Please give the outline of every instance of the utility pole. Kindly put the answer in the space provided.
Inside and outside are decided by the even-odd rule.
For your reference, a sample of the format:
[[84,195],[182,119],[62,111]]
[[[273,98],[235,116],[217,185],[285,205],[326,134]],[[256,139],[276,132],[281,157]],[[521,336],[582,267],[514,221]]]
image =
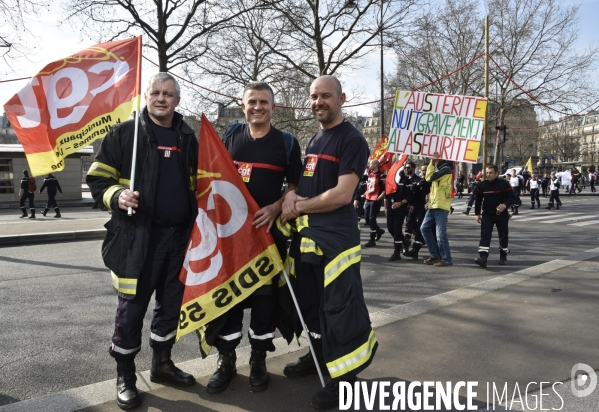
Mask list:
[[380,70],[381,74],[380,85],[380,96],[381,100],[380,109],[380,122],[381,138],[385,135],[384,126],[385,126],[384,115],[384,60],[383,62],[384,57],[383,20],[383,6],[384,2],[381,0],[380,9],[380,39],[381,43],[380,54]]
[[[487,103],[489,96],[489,18],[488,14],[485,18],[485,93],[484,97],[487,98]],[[485,179],[485,175],[487,163],[488,149],[488,138],[487,134],[488,124],[488,103],[487,105],[487,110],[485,114],[484,122],[483,143],[483,157],[482,155],[483,171],[482,169],[483,180]]]

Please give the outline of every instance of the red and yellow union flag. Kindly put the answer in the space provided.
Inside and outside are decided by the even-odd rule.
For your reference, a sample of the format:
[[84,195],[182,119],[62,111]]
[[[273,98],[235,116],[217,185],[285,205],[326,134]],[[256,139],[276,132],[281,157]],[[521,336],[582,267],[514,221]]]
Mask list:
[[201,121],[197,178],[198,215],[193,228],[180,277],[185,286],[177,338],[196,330],[224,313],[269,281],[283,269],[280,257],[271,235],[266,233],[266,226],[256,229],[252,224],[259,207],[249,193],[227,150],[207,118],[203,115]]
[[391,161],[394,154],[387,151],[388,145],[388,136],[383,136],[373,151],[369,159],[370,160],[379,160],[379,170],[384,171],[388,170],[391,166]]
[[133,111],[139,110],[140,101],[141,37],[131,39],[99,44],[47,65],[29,81],[27,85],[3,106],[24,150],[33,176],[37,176],[63,170],[65,165],[64,158],[90,144],[95,140],[106,135],[112,125],[127,120]]

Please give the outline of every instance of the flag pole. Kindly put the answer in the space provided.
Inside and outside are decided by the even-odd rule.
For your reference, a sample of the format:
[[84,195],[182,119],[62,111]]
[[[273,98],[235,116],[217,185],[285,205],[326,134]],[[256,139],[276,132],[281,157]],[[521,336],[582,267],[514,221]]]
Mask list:
[[283,274],[285,278],[287,284],[296,308],[301,323],[306,335],[311,353],[315,362],[316,367],[323,389],[325,386],[325,384],[321,369],[312,344],[309,331],[306,325],[300,310],[299,305],[297,301],[293,290],[285,267],[283,267]]
[[[136,165],[137,153],[138,136],[139,112],[139,108],[135,113],[135,126],[134,131],[133,150],[131,167],[130,184],[130,190],[134,193],[134,185]],[[128,216],[132,216],[133,214],[131,205],[128,208]]]
[[[140,35],[138,38],[138,49],[137,82],[137,110],[135,111],[134,122],[135,120],[133,147],[130,178],[130,191],[134,193],[134,186],[136,166],[138,138],[139,126],[139,119],[141,100],[141,69],[142,47],[141,41],[142,37]],[[132,216],[133,212],[132,207],[128,207],[128,216]]]

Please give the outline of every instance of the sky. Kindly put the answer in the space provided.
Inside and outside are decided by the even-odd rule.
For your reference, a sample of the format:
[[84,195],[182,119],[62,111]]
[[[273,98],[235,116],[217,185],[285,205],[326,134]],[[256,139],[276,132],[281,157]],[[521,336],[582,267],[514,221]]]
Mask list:
[[[56,1],[52,3],[51,9],[46,13],[42,13],[37,20],[29,23],[28,27],[37,38],[34,53],[29,59],[21,59],[17,61],[11,61],[10,66],[5,62],[0,60],[0,81],[34,75],[47,64],[93,45],[94,41],[80,39],[81,35],[68,25],[58,26],[61,16],[61,11]],[[380,99],[380,53],[377,51],[362,60],[362,68],[342,75],[340,79],[348,96],[350,104]],[[599,0],[585,0],[581,2],[575,2],[571,0],[556,0],[564,4],[581,4],[579,25],[580,31],[580,36],[577,48],[581,50],[590,44],[599,45],[599,31],[596,27],[597,18],[599,14]],[[2,105],[16,93],[25,86],[26,80],[12,82],[0,83],[0,101]],[[143,60],[142,84],[145,84],[147,78],[156,71],[156,67]],[[384,56],[385,73],[391,71],[394,65],[394,55],[392,51],[386,50]],[[368,116],[372,114],[374,104],[350,109],[352,113]],[[599,80],[599,68],[596,76]],[[183,99],[185,88],[183,84]]]

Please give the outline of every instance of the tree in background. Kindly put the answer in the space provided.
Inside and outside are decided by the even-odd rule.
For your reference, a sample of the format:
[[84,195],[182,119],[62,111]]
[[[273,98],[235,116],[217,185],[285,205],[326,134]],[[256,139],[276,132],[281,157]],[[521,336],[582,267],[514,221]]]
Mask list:
[[[393,37],[393,48],[397,56],[398,67],[387,83],[390,90],[405,89],[410,90],[432,82],[440,78],[471,61],[477,56],[484,52],[484,20],[478,6],[478,1],[472,0],[461,1],[453,0],[446,0],[441,4],[432,5],[411,23],[412,31],[407,35],[397,32]],[[447,78],[426,87],[427,91],[438,93],[469,95],[479,95],[484,85],[484,66],[482,59]]]
[[29,0],[0,0],[0,54],[5,60],[25,56],[30,47],[30,38],[33,37],[28,28],[27,21],[42,9],[49,5],[43,1]]
[[217,31],[228,29],[232,20],[265,3],[259,0],[180,0],[176,1],[164,0],[147,1],[143,0],[68,0],[66,4],[67,20],[79,26],[82,32],[99,41],[109,41],[124,37],[144,34],[145,46],[155,51],[158,56],[159,71],[165,72],[200,58],[210,48],[210,39]]
[[[590,73],[599,50],[591,47],[585,53],[576,53],[575,44],[578,37],[577,23],[579,6],[562,5],[554,0],[488,0],[487,5],[491,19],[491,30],[492,55],[508,76],[499,73],[494,80],[498,89],[498,95],[490,99],[499,105],[498,123],[503,126],[507,114],[530,104],[530,96],[552,107],[575,107],[587,103],[598,90]],[[527,93],[514,85],[510,78],[520,85]],[[495,149],[495,161],[498,161],[498,145]]]

